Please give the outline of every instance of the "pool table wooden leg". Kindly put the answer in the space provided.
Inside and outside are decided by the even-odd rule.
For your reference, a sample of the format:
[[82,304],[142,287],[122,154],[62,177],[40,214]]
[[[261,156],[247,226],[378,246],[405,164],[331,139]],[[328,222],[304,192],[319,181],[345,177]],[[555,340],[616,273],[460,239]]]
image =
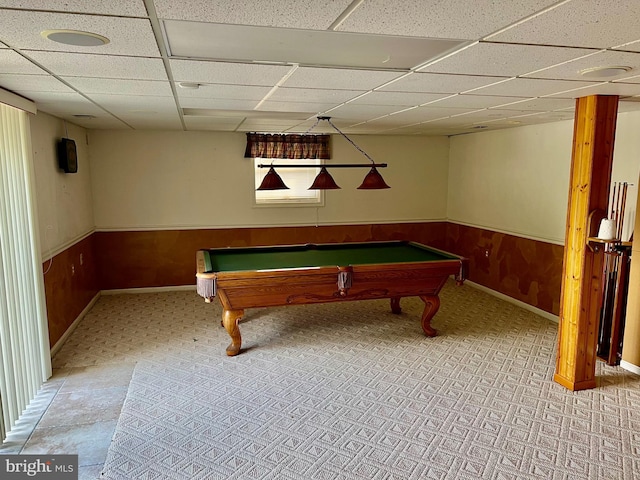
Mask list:
[[438,296],[419,296],[425,303],[425,308],[423,312],[421,320],[422,328],[425,334],[430,337],[433,337],[437,335],[437,331],[431,327],[430,322],[431,320],[438,310],[440,306],[440,300]]
[[244,314],[244,310],[223,310],[222,324],[227,331],[231,338],[231,343],[227,348],[225,353],[229,356],[236,356],[240,351],[242,341],[238,323]]
[[400,299],[402,297],[393,297],[390,299],[391,309],[392,313],[396,314],[400,314],[401,312]]

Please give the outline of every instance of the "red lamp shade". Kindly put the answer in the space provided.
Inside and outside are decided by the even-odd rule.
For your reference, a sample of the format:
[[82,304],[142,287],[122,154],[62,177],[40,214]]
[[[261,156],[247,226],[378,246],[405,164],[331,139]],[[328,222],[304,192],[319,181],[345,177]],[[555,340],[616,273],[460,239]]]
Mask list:
[[365,177],[362,183],[357,189],[386,189],[391,187],[386,184],[383,178],[376,168],[372,167],[368,174]]
[[269,170],[265,176],[261,184],[256,190],[275,190],[290,189],[284,183],[282,179],[272,166]]
[[339,189],[342,188],[338,186],[333,178],[329,173],[325,167],[323,166],[315,179],[313,183],[309,188],[309,190],[314,190]]

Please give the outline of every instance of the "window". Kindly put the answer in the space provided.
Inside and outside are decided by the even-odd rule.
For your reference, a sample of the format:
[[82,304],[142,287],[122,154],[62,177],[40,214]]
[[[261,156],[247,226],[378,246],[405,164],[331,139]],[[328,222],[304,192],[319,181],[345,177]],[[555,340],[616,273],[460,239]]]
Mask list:
[[[299,164],[301,160],[289,159],[276,159],[254,158],[255,185],[254,187],[255,197],[255,205],[260,206],[289,205],[294,206],[322,206],[324,199],[323,190],[308,190],[319,172],[319,168],[287,168],[277,169],[278,173],[289,188],[288,190],[256,190],[260,185],[264,177],[268,173],[268,168],[259,168],[258,165],[267,165],[273,163],[285,165],[288,164]],[[304,164],[314,164],[320,166],[323,162],[319,159],[305,159]]]

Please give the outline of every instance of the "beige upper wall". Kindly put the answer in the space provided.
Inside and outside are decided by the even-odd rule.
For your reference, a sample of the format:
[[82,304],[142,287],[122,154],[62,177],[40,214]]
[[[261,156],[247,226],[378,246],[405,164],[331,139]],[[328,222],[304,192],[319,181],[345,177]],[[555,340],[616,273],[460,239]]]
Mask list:
[[[327,192],[325,207],[316,208],[255,208],[252,202],[253,180],[251,162],[243,157],[246,136],[238,133],[200,132],[89,131],[43,113],[30,116],[41,243],[45,258],[60,251],[94,229],[124,229],[333,224],[341,223],[449,220],[563,244],[573,123],[563,122],[451,137],[352,136],[353,140],[377,161],[390,164],[382,172],[391,189],[383,191],[361,191],[356,189],[366,170],[333,170],[342,190]],[[635,211],[640,160],[640,112],[618,114],[612,181],[633,183],[628,192],[626,231],[631,232]],[[56,142],[64,136],[74,139],[78,148],[79,170],[77,174],[63,174],[57,165]],[[365,158],[341,137],[333,136],[333,162],[366,163]]]
[[635,221],[638,192],[638,179],[640,171],[640,112],[619,113],[616,128],[616,136],[614,150],[614,161],[612,175],[612,182],[626,182],[631,185],[628,186],[623,235],[623,239],[627,240],[633,232]]
[[[452,221],[560,244],[564,244],[573,133],[573,121],[553,123],[451,137],[449,165],[448,217]],[[637,133],[640,126],[640,113],[622,113],[618,116],[612,181],[633,183],[628,192],[625,227],[626,237],[631,233],[635,211],[638,173],[640,169],[640,137]]]
[[453,221],[475,226],[562,244],[564,240],[573,122],[559,122],[551,124],[521,127],[452,137],[449,164],[448,218]]
[[[247,136],[240,133],[207,132],[105,131],[90,131],[89,135],[96,228],[100,230],[123,229],[184,228],[283,225],[301,225],[438,220],[446,219],[446,195],[448,168],[448,139],[443,137],[355,136],[351,138],[377,162],[390,165],[381,172],[392,189],[372,191],[356,190],[368,170],[362,169],[345,169],[331,171],[342,189],[325,192],[325,205],[319,208],[295,207],[266,208],[253,206],[254,181],[252,160],[243,158]],[[333,163],[366,163],[367,159],[342,137],[333,136]]]
[[[38,111],[37,115],[29,115],[36,190],[36,206],[38,213],[38,222],[43,259],[48,259],[94,230],[93,203],[91,188],[91,178],[85,129]],[[78,173],[67,174],[58,168],[57,143],[63,137],[73,139],[76,143],[78,158]]]

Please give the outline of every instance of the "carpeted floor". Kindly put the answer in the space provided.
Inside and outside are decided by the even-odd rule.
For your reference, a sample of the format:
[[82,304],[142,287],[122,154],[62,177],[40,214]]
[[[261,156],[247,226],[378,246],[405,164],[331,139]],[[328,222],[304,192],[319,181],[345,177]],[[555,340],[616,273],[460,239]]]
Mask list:
[[447,284],[441,294],[442,305],[432,324],[441,334],[433,339],[423,336],[419,321],[423,303],[418,299],[402,299],[403,315],[391,315],[387,301],[370,301],[251,310],[241,325],[245,351],[235,358],[224,356],[229,337],[219,323],[221,308],[216,304],[207,305],[193,292],[103,296],[53,361],[57,367],[138,361],[103,471],[104,479],[479,479],[631,479],[640,477],[640,376],[598,363],[599,388],[574,394],[553,382],[557,325],[471,287]]

